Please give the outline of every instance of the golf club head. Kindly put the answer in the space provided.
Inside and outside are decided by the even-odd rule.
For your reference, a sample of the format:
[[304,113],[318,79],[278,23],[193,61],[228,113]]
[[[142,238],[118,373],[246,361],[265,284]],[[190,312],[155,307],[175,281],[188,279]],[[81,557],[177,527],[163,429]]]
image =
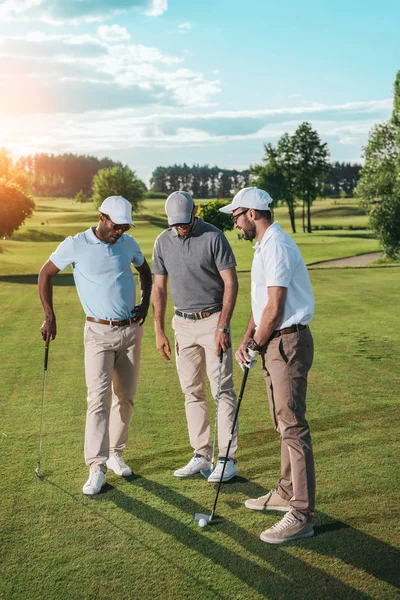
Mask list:
[[207,522],[210,522],[211,520],[211,516],[207,514],[200,513],[196,513],[195,516],[195,520],[197,521],[201,521],[199,520],[203,519]]
[[35,470],[35,475],[40,479],[42,479],[42,475],[40,473],[39,468],[38,466]]
[[209,468],[209,469],[199,471],[204,478],[208,479],[208,478],[212,473],[213,469]]

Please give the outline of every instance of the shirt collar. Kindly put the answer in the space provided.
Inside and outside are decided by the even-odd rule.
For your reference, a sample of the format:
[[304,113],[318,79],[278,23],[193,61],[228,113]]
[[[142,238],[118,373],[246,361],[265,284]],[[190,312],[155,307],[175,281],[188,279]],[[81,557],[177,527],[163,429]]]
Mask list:
[[267,242],[272,236],[275,233],[281,230],[281,228],[278,222],[274,222],[273,224],[268,227],[263,236],[260,242],[256,242],[256,243],[253,247],[256,251],[267,243]]
[[89,243],[94,244],[99,244],[102,242],[95,235],[92,227],[90,227],[85,233],[86,238]]

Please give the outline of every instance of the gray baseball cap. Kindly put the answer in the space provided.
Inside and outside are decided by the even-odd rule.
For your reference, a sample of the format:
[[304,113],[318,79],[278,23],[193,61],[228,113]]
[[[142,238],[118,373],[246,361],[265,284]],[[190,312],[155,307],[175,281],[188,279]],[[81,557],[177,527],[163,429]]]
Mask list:
[[191,220],[194,207],[194,201],[189,193],[182,191],[174,191],[167,199],[165,205],[165,211],[168,218],[168,225],[173,226],[179,224],[188,224]]

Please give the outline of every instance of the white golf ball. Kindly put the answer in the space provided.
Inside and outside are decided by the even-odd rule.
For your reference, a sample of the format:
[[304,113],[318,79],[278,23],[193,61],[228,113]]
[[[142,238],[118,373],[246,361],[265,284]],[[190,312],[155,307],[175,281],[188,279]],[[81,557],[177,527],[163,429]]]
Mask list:
[[207,521],[203,518],[199,520],[199,526],[202,528],[206,527],[207,523]]

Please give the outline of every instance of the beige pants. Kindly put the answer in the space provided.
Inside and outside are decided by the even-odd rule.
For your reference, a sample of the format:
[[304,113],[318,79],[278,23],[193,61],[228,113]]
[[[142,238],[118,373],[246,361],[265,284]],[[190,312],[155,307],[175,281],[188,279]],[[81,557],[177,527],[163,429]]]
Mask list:
[[294,513],[301,519],[310,518],[314,515],[315,497],[315,477],[313,453],[309,426],[305,416],[306,405],[307,376],[313,361],[313,340],[310,330],[306,328],[298,332],[284,335],[275,339],[270,342],[264,355],[265,367],[263,373],[266,383],[271,415],[274,426],[281,439],[281,475],[278,485],[278,492],[284,498],[290,501],[290,506]]
[[91,470],[99,469],[105,472],[107,460],[110,454],[121,454],[127,444],[128,436],[128,427],[133,407],[134,396],[136,391],[139,369],[141,340],[143,335],[143,327],[136,324],[119,327],[112,327],[98,323],[86,322],[84,331],[86,384],[88,389],[84,454],[86,463]]
[[[174,315],[172,323],[175,335],[176,364],[182,390],[185,395],[185,406],[190,442],[195,454],[199,454],[210,460],[212,452],[212,443],[210,437],[210,421],[206,396],[206,374],[209,380],[213,397],[216,398],[219,369],[219,359],[216,353],[215,335],[220,313],[216,313],[207,318],[195,321]],[[223,356],[223,361],[218,414],[218,438],[219,456],[225,456],[234,419],[236,404],[236,396],[233,390],[232,368],[233,369],[232,352],[230,348]],[[232,440],[229,457],[235,458],[238,442],[238,428],[236,427]]]

